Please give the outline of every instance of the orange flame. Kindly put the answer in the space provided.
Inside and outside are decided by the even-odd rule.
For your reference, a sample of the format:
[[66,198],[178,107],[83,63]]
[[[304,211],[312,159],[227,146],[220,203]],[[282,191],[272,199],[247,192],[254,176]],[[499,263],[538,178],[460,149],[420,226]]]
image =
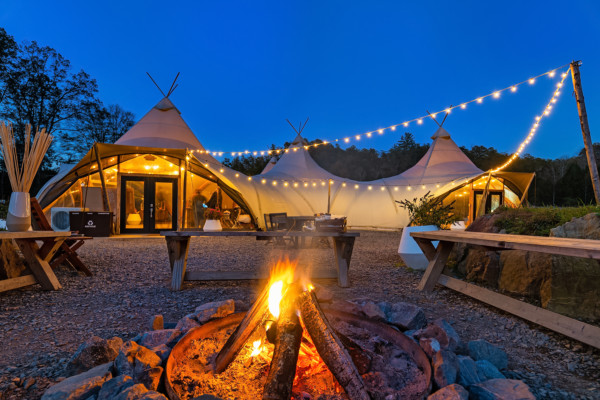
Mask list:
[[261,346],[262,342],[261,340],[257,340],[253,342],[253,349],[250,356],[253,357],[259,355],[262,349]]
[[268,302],[268,307],[270,312],[276,320],[279,316],[280,310],[280,304],[287,289],[287,285],[293,282],[294,278],[297,261],[291,261],[287,259],[280,261],[271,269]]

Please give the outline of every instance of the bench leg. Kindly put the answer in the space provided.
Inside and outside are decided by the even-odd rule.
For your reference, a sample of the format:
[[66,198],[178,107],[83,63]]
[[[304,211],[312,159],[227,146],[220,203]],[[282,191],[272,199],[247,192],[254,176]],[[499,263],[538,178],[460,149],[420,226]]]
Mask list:
[[338,275],[338,285],[341,287],[349,287],[349,282],[348,271],[351,259],[355,238],[353,237],[339,238],[341,237],[334,237],[334,250],[335,258],[337,263]]
[[448,257],[453,247],[453,242],[448,242],[440,241],[434,256],[430,261],[426,270],[418,286],[418,290],[430,292],[434,288],[442,272]]
[[184,280],[186,269],[187,259],[190,237],[177,237],[167,236],[166,239],[170,265],[172,273],[171,290],[176,291],[180,291]]
[[[62,288],[57,278],[49,264],[45,259],[40,256],[40,249],[35,240],[19,239],[15,239],[15,241],[19,247],[29,266],[29,267],[36,279],[43,289],[48,290],[57,290]],[[63,239],[58,238],[57,242],[62,243]]]

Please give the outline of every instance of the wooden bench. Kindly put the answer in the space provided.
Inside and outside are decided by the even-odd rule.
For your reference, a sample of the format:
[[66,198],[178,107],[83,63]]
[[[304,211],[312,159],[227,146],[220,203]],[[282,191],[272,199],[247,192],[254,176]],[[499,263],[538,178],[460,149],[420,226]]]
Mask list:
[[[590,258],[600,260],[600,241],[593,240],[515,235],[460,231],[430,231],[410,233],[430,262],[418,287],[422,291],[431,291],[437,283],[517,316],[600,349],[600,328],[524,302],[455,278],[441,274],[455,242],[481,247],[488,250],[520,250],[567,256]],[[439,241],[437,248],[431,242]]]
[[[25,261],[29,268],[32,274],[8,279],[0,280],[0,292],[14,289],[39,283],[44,290],[57,290],[62,288],[49,263],[64,242],[71,234],[70,232],[38,231],[29,231],[27,232],[0,232],[0,240],[14,240],[23,254]],[[42,241],[42,246],[38,246],[38,241]]]
[[190,238],[194,236],[207,237],[242,237],[271,238],[291,237],[295,238],[318,237],[333,237],[334,244],[333,248],[337,267],[337,274],[332,274],[327,271],[313,271],[312,278],[337,278],[339,287],[349,287],[348,271],[351,259],[355,238],[361,235],[356,232],[314,232],[292,231],[229,231],[215,232],[193,231],[167,231],[161,233],[166,239],[172,276],[171,289],[175,291],[180,290],[184,280],[199,280],[203,281],[214,280],[231,280],[264,279],[269,277],[256,271],[196,271],[186,272],[188,250]]
[[[93,275],[89,269],[78,256],[76,252],[85,242],[86,240],[90,240],[93,238],[81,235],[77,235],[70,232],[69,233],[71,237],[64,241],[52,260],[50,262],[51,267],[55,268],[62,263],[66,263],[78,271],[82,272],[89,277]],[[35,220],[36,228],[43,231],[53,231],[51,225],[48,221],[39,203],[36,198],[31,198],[31,209],[34,222]]]

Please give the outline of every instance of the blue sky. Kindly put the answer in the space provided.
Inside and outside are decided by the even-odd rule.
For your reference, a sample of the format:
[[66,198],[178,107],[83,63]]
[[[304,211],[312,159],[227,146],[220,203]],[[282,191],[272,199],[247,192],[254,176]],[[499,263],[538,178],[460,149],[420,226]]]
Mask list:
[[[206,148],[225,151],[258,150],[293,139],[294,133],[285,121],[287,117],[296,124],[310,116],[305,137],[329,139],[354,135],[398,123],[502,88],[577,59],[584,61],[581,70],[593,141],[600,142],[600,43],[600,1],[405,2],[305,1],[300,2],[152,1],[55,2],[3,0],[0,10],[0,25],[18,41],[31,40],[56,48],[78,69],[84,69],[99,81],[100,97],[106,104],[117,103],[141,117],[162,97],[146,75],[149,71],[166,92],[177,72],[181,72],[178,89],[170,97]],[[516,149],[551,96],[556,80],[545,78],[518,90],[450,114],[445,126],[459,146],[486,145],[509,153]],[[570,77],[559,101],[525,152],[547,158],[574,155],[583,145]],[[412,132],[418,142],[428,143],[437,125],[428,119],[422,124],[357,143],[358,147],[390,148],[405,130]]]

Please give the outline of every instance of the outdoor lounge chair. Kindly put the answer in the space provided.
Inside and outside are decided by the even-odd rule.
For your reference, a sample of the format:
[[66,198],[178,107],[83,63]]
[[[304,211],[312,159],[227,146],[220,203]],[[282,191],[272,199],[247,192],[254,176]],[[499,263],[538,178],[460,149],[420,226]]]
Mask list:
[[[81,261],[76,252],[85,242],[87,240],[92,239],[91,237],[81,236],[77,235],[77,232],[74,232],[72,238],[66,239],[49,263],[52,268],[55,268],[62,263],[70,266],[76,270],[82,272],[88,276],[92,276],[92,273],[85,264]],[[36,198],[31,198],[31,208],[33,220],[35,223],[37,230],[46,231],[51,231],[53,230]]]

